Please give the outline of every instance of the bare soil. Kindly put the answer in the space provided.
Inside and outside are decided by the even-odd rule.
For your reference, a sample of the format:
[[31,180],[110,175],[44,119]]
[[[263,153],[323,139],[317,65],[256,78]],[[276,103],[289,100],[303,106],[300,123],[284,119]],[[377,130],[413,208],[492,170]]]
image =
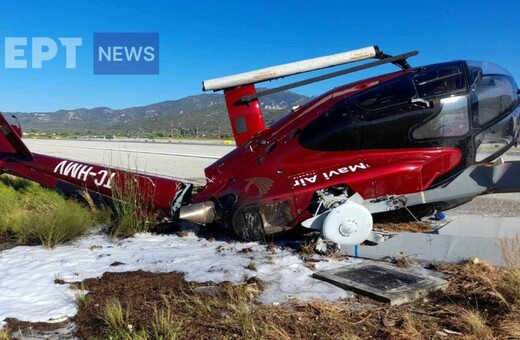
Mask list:
[[[278,306],[256,304],[255,297],[262,291],[263,283],[254,280],[242,285],[185,282],[183,273],[153,273],[141,271],[120,273],[105,273],[101,278],[85,280],[80,286],[88,290],[87,301],[72,321],[77,325],[75,336],[81,339],[105,339],[111,336],[110,330],[103,321],[103,312],[108,301],[115,299],[120,302],[125,315],[125,326],[136,331],[149,330],[153,321],[153,310],[168,308],[181,327],[178,335],[180,339],[257,339],[409,339],[459,337],[488,339],[520,337],[520,311],[517,303],[504,287],[510,284],[507,271],[495,268],[485,263],[467,263],[458,265],[440,265],[437,269],[451,274],[447,290],[432,293],[424,299],[401,306],[391,306],[362,297],[334,302],[313,301],[304,303],[296,302]],[[19,328],[46,329],[57,325],[23,323],[9,320],[9,329],[14,330]],[[482,320],[482,325],[471,319],[475,315]]]
[[[255,304],[254,297],[261,292],[263,284],[254,280],[244,285],[234,286],[229,283],[187,283],[181,273],[150,273],[141,271],[122,273],[105,273],[102,278],[86,280],[84,284],[89,291],[90,302],[87,307],[80,310],[74,320],[78,327],[76,335],[82,339],[97,338],[102,339],[108,336],[100,320],[104,304],[113,297],[121,302],[124,311],[128,311],[128,323],[135,329],[147,329],[150,325],[154,308],[167,306],[182,322],[181,338],[216,339],[241,338],[264,338],[269,339],[290,338],[315,339],[366,338],[383,339],[440,338],[450,334],[488,338],[514,336],[520,336],[520,330],[509,325],[520,324],[520,312],[502,285],[507,284],[507,272],[483,263],[467,263],[462,265],[445,265],[437,269],[452,273],[449,286],[445,291],[432,293],[425,299],[402,306],[391,306],[361,297],[334,303],[317,301],[276,306]],[[488,332],[480,333],[471,322],[461,317],[465,310],[481,315]],[[250,309],[245,313],[238,313],[240,302],[246,302]],[[243,327],[246,321],[251,324],[247,327]],[[197,306],[200,301],[208,301]]]
[[1,251],[5,250],[10,249],[17,246],[17,244],[13,242],[1,242],[0,240],[0,251]]

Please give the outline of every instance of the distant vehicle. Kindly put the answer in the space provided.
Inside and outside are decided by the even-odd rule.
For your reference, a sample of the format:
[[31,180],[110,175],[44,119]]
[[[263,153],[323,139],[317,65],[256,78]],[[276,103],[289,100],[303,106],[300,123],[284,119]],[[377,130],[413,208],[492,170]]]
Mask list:
[[[481,194],[520,190],[519,162],[490,163],[516,144],[518,139],[520,110],[517,83],[506,70],[490,62],[455,61],[412,68],[407,61],[416,51],[394,56],[383,54],[376,46],[211,80],[203,82],[203,90],[223,90],[237,148],[205,169],[207,185],[192,198],[192,184],[137,173],[132,177],[151,208],[165,212],[173,219],[182,219],[204,224],[214,223],[229,228],[244,240],[263,240],[270,235],[285,232],[301,225],[322,231],[324,238],[340,244],[359,244],[367,239],[379,240],[372,232],[373,218],[391,219],[395,221],[419,218],[460,205]],[[0,171],[23,177],[66,192],[87,188],[93,196],[111,198],[113,181],[125,182],[125,171],[31,153],[20,139],[22,129],[8,123],[2,115],[0,119]],[[396,64],[401,70],[336,88],[298,107],[267,128],[264,123],[258,98],[272,93],[387,63]],[[343,70],[257,93],[255,83],[370,58],[378,59]]]

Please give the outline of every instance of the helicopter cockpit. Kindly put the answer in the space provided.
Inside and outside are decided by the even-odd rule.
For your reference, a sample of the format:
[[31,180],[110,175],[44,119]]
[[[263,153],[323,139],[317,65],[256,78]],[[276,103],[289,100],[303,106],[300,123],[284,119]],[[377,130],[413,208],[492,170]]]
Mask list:
[[337,103],[305,127],[300,136],[300,142],[303,147],[314,150],[327,151],[345,151],[367,149],[389,149],[435,147],[458,147],[464,155],[466,165],[488,161],[499,156],[517,141],[519,132],[519,120],[520,110],[517,84],[511,75],[500,66],[487,62],[463,61],[456,61],[415,68],[398,76],[362,91]]

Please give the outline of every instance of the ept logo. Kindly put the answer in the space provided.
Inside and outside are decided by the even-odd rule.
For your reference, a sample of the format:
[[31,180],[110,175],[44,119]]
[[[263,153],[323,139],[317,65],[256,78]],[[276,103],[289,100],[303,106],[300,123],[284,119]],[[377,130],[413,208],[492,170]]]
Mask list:
[[[76,69],[76,51],[77,47],[82,46],[82,38],[58,38],[57,41],[48,37],[34,37],[30,40],[25,37],[7,37],[5,40],[5,68],[25,69],[30,68],[37,69],[41,69],[44,63],[52,60],[56,57],[58,53],[64,49],[65,57],[65,67],[68,69]],[[28,60],[30,54],[31,63],[29,68]]]
[[94,74],[103,75],[125,75],[132,74],[136,75],[153,74],[159,74],[159,33],[94,33],[94,49],[93,53],[94,61]]

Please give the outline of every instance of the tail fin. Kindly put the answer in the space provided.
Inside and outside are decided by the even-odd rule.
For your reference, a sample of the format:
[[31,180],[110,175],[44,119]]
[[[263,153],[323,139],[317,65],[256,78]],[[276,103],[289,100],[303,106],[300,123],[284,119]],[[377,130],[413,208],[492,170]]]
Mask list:
[[0,113],[0,159],[10,156],[20,157],[26,160],[33,160],[34,158],[32,154],[24,143],[21,139],[21,133],[20,129],[13,126],[6,120],[2,113]]
[[257,93],[254,84],[250,84],[228,89],[227,88],[224,92],[229,116],[235,141],[237,146],[242,146],[252,138],[256,133],[265,129],[265,124],[263,119],[262,112],[258,99],[255,99],[248,103],[242,103],[240,100],[243,96]]

